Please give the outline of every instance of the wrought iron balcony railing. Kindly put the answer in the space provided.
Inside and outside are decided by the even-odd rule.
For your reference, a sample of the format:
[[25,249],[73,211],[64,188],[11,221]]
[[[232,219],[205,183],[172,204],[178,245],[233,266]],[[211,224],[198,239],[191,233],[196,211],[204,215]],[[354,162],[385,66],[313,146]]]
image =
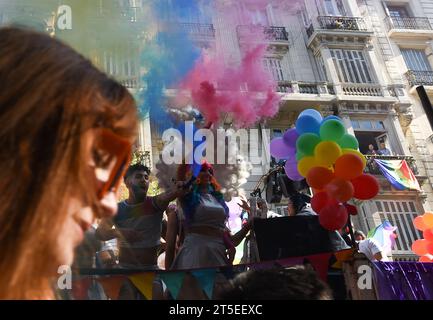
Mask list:
[[409,70],[405,75],[411,87],[412,86],[427,85],[432,86],[433,84],[433,71],[419,71]]
[[367,160],[367,165],[365,169],[365,173],[373,174],[374,175],[382,175],[382,173],[379,168],[377,164],[375,163],[374,159],[383,160],[405,160],[407,163],[409,167],[413,172],[416,175],[420,174],[414,158],[415,157],[409,156],[392,156],[370,155],[365,155],[365,156]]
[[244,39],[246,38],[251,39],[251,37],[257,37],[261,33],[263,34],[265,39],[269,41],[288,41],[289,38],[288,33],[285,27],[266,26],[246,25],[242,25],[237,27],[237,32],[239,39]]
[[324,29],[338,30],[361,31],[367,31],[367,27],[365,22],[363,18],[353,17],[345,17],[323,16],[319,16],[318,19],[321,28]]
[[432,30],[432,27],[430,22],[428,18],[420,17],[410,17],[404,18],[392,17],[388,17],[385,19],[385,23],[389,31],[393,29],[398,29],[421,30]]
[[179,23],[177,24],[176,24],[175,28],[179,28],[178,31],[194,36],[196,36],[206,38],[215,38],[215,29],[213,25],[213,24],[188,23]]
[[[317,28],[320,28],[321,30],[352,31],[368,31],[368,29],[364,19],[357,17],[347,17],[325,16],[318,16],[318,24]],[[315,28],[312,23],[306,30],[307,34],[309,38],[314,34]]]

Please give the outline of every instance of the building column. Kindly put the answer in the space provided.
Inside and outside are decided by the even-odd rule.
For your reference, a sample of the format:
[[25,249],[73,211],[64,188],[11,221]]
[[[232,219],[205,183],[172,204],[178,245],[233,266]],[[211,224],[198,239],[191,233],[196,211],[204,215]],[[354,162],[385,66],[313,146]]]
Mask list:
[[359,17],[361,16],[361,13],[359,9],[359,5],[358,5],[356,0],[347,0],[346,3],[347,4],[346,9],[348,16]]
[[333,60],[329,47],[322,45],[319,49],[324,63],[327,74],[328,80],[335,84],[334,85],[335,94],[338,95],[342,95],[343,93],[342,89],[338,75],[338,72],[334,63]]
[[426,43],[427,47],[425,51],[427,58],[431,66],[433,67],[433,41],[427,41]]
[[391,123],[394,130],[395,134],[393,134],[389,135],[389,138],[395,140],[395,142],[399,143],[400,149],[399,151],[403,152],[403,155],[411,155],[409,148],[409,147],[399,121],[397,113],[391,113],[389,117],[389,123]]
[[378,83],[379,84],[381,85],[384,97],[389,97],[391,96],[387,87],[387,83],[385,74],[383,73],[386,71],[384,67],[380,64],[375,52],[374,47],[370,42],[366,47],[367,52],[370,62],[372,69],[371,71],[374,73]]
[[349,114],[345,113],[340,113],[340,116],[347,130],[347,133],[351,135],[355,135],[355,134],[350,118]]

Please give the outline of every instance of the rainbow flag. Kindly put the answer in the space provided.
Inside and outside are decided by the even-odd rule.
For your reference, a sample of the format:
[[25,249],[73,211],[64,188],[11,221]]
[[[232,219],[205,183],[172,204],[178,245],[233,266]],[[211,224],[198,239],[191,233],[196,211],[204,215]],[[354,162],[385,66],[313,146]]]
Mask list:
[[374,159],[375,162],[379,167],[382,173],[396,190],[406,190],[408,189],[421,191],[420,186],[414,174],[410,168],[405,160],[384,160]]
[[394,232],[398,229],[394,226],[386,219],[383,223],[369,231],[367,237],[375,240],[381,246],[383,252],[387,255],[391,255],[392,250],[395,246],[396,239],[396,235]]

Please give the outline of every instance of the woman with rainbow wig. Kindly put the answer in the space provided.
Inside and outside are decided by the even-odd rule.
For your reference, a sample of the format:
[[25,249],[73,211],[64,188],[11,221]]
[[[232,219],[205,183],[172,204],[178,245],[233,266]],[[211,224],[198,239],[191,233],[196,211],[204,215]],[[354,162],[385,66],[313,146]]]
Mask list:
[[[251,224],[246,224],[239,232],[234,235],[230,235],[227,231],[226,222],[229,216],[229,209],[226,204],[223,197],[220,186],[216,180],[213,167],[209,163],[205,162],[201,166],[200,171],[195,180],[191,180],[192,174],[191,166],[186,165],[182,165],[178,168],[177,177],[177,181],[193,181],[191,185],[190,190],[185,196],[179,199],[179,210],[182,217],[185,231],[185,238],[182,245],[173,261],[171,265],[171,269],[178,270],[188,270],[202,268],[224,266],[229,265],[233,257],[233,250],[242,240],[247,234],[250,229]],[[190,295],[191,298],[197,298],[193,295]],[[168,233],[172,231],[167,230]]]
[[[201,166],[199,174],[192,184],[189,192],[184,197],[179,199],[181,215],[184,220],[185,234],[184,242],[172,264],[170,269],[186,269],[212,267],[223,266],[230,264],[229,253],[246,235],[250,229],[250,224],[245,225],[243,229],[233,236],[227,233],[226,222],[229,216],[229,209],[226,204],[220,186],[216,180],[213,167],[205,161]],[[181,165],[178,170],[177,175],[178,181],[190,181],[192,176],[191,166],[185,165]]]

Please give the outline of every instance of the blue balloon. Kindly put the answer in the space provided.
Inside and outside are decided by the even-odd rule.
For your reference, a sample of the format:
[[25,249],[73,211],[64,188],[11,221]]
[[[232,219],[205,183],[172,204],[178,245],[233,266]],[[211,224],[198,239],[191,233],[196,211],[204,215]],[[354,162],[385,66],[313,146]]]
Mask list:
[[320,133],[320,129],[321,121],[319,121],[315,118],[311,116],[307,115],[303,115],[303,116],[299,118],[296,122],[296,131],[297,131],[299,135],[301,135],[305,133],[313,133],[318,135],[319,137]]
[[330,120],[337,120],[343,122],[341,118],[337,116],[333,115],[331,115],[326,117],[325,117],[322,122],[322,124],[327,121]]
[[321,114],[317,110],[313,109],[306,109],[308,110],[304,110],[299,116],[298,119],[304,116],[310,116],[314,118],[320,123],[322,122],[323,118]]

